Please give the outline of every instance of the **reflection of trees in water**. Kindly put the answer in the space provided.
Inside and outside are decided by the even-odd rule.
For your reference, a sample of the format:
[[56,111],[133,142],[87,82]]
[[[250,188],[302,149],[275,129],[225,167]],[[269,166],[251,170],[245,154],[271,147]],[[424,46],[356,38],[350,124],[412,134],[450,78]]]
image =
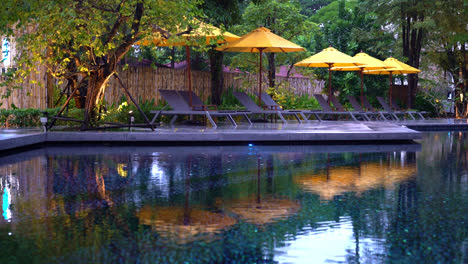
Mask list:
[[389,248],[390,260],[405,263],[461,263],[463,242],[468,232],[468,209],[466,205],[468,182],[468,156],[467,133],[444,132],[442,133],[433,133],[426,135],[421,153],[418,153],[418,177],[412,181],[400,184],[396,204],[396,209],[391,218],[391,223],[388,228],[389,235],[386,242]]

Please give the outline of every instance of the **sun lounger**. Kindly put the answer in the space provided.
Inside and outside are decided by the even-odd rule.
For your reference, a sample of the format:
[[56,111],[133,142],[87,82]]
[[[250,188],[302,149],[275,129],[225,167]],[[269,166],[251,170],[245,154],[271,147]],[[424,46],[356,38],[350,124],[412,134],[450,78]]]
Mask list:
[[319,104],[322,109],[322,111],[312,111],[308,113],[314,114],[319,120],[321,120],[328,115],[344,116],[348,116],[350,117],[355,121],[359,121],[354,114],[354,113],[347,111],[334,111],[328,104],[324,97],[320,94],[315,94],[313,95]]
[[360,111],[355,109],[355,111],[351,111],[347,109],[344,108],[339,101],[334,95],[331,95],[330,98],[331,102],[332,102],[335,109],[335,111],[345,112],[349,112],[357,118],[359,117],[364,121],[370,121],[370,119],[365,112],[366,111]]
[[[301,123],[308,120],[306,116],[304,115],[304,111],[300,110],[285,110],[279,105],[273,99],[270,95],[266,93],[262,93],[261,99],[265,107],[269,110],[277,110],[282,111],[283,115],[284,113],[292,115]],[[301,116],[302,120],[298,117]]]
[[409,113],[410,114],[415,114],[421,118],[423,120],[425,120],[424,114],[425,114],[429,113],[425,111],[409,110],[405,110],[399,107],[397,103],[394,101],[392,101],[392,106],[394,110],[399,111],[405,111]]
[[217,110],[217,105],[208,105],[204,104],[200,97],[195,94],[194,92],[186,91],[178,91],[179,94],[183,97],[185,101],[186,101],[188,105],[190,101],[190,92],[192,95],[192,110],[199,111],[205,111],[209,110],[211,114],[213,111],[211,110],[216,110],[214,113],[218,113],[222,115],[224,114],[228,114],[231,116],[236,116],[240,115],[250,124],[252,124],[251,120],[249,119],[247,114],[249,114],[244,111],[228,110]]
[[385,116],[386,113],[385,112],[375,111],[367,111],[362,108],[355,97],[351,95],[347,95],[347,98],[348,100],[351,104],[355,111],[363,112],[370,118],[368,119],[373,119],[370,117],[374,117],[375,120],[379,120],[379,118],[384,121],[388,121],[388,120]]
[[400,119],[392,112],[394,111],[387,112],[389,111],[380,111],[375,109],[370,103],[367,99],[365,96],[361,98],[361,100],[364,106],[367,111],[375,112],[379,112],[385,115],[386,115],[388,121],[389,118],[396,120],[397,121]]
[[213,110],[217,110],[217,106],[215,105],[208,105],[204,104],[202,100],[193,92],[189,91],[178,91],[178,92],[184,99],[188,104],[190,101],[190,95],[191,93],[192,105],[192,110],[205,111],[210,109]]
[[151,124],[154,124],[155,120],[160,116],[165,115],[172,115],[173,117],[170,122],[171,125],[173,125],[179,115],[201,115],[206,117],[214,128],[218,127],[217,126],[212,117],[226,117],[230,121],[233,126],[238,126],[231,115],[237,115],[240,113],[233,112],[210,111],[204,110],[200,111],[196,110],[193,110],[180,94],[176,91],[172,90],[159,90],[159,93],[173,110],[155,110],[150,112],[154,115]]
[[[401,115],[404,119],[406,115],[409,115],[413,120],[417,120],[416,119],[413,115],[413,113],[416,114],[416,112],[407,111],[403,111],[393,110],[385,100],[383,97],[378,96],[376,97],[380,104],[383,108],[385,111],[393,113],[397,119],[398,120],[399,120],[398,115]],[[421,118],[424,119],[424,117]]]
[[243,106],[247,109],[247,113],[252,116],[257,115],[275,115],[279,117],[285,125],[288,121],[284,118],[283,114],[288,115],[292,115],[294,116],[299,120],[297,121],[301,122],[299,118],[297,117],[297,113],[291,113],[279,110],[265,110],[258,106],[246,93],[242,92],[234,92],[233,94]]

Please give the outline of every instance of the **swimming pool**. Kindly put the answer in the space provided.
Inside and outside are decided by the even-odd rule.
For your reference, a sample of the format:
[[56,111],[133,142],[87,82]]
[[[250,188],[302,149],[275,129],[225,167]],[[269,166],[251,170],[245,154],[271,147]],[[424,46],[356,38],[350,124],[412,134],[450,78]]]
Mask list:
[[187,147],[58,146],[36,149],[0,158],[0,263],[36,262],[41,263],[313,263],[333,262],[346,263],[412,262],[417,263],[460,263],[468,257],[468,210],[467,206],[468,180],[468,134],[457,132],[426,133],[420,144],[347,146],[343,145],[235,146]]

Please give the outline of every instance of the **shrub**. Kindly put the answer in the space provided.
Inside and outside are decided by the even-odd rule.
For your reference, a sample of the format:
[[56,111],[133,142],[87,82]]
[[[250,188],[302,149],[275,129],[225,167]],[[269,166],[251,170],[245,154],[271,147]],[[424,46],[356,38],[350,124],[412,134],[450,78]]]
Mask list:
[[42,114],[41,110],[37,109],[30,108],[26,109],[14,109],[0,109],[0,125],[3,127],[37,127],[41,125],[40,118]]
[[311,97],[307,94],[299,96],[295,94],[291,91],[283,88],[270,88],[267,92],[275,101],[285,109],[319,109],[318,103],[315,98]]
[[419,110],[420,111],[425,111],[429,112],[431,116],[439,116],[443,111],[443,107],[441,102],[429,93],[427,92],[420,92],[416,94],[415,100],[413,105],[415,109]]

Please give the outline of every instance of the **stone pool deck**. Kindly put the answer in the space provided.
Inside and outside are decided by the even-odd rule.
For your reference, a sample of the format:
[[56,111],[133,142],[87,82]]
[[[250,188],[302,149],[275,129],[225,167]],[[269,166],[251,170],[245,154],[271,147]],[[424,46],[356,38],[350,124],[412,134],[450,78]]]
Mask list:
[[44,133],[39,130],[0,130],[0,151],[24,147],[37,144],[60,143],[109,143],[122,144],[181,145],[185,144],[196,145],[211,145],[257,143],[292,144],[306,143],[345,144],[380,142],[399,142],[416,140],[422,138],[422,134],[403,125],[382,122],[316,121],[312,121],[306,124],[289,123],[285,125],[277,123],[257,123],[251,126],[241,125],[235,128],[228,126],[220,126],[215,129],[194,126],[160,127],[153,132],[149,130],[140,129],[124,132],[109,132],[104,131],[90,132],[50,132]]
[[468,119],[434,119],[432,120],[409,120],[397,122],[363,122],[341,121],[312,121],[306,124],[290,123],[285,125],[281,123],[257,123],[251,126],[241,125],[235,128],[228,125],[221,125],[215,129],[194,126],[158,127],[154,132],[148,129],[135,129],[131,131],[121,132],[98,131],[94,132],[51,132],[43,133],[40,129],[0,130],[0,151],[4,151],[19,148],[23,148],[34,145],[43,144],[66,143],[78,144],[87,143],[94,144],[98,143],[152,145],[169,145],[173,146],[182,145],[213,145],[255,143],[286,144],[331,144],[335,145],[342,144],[386,144],[396,144],[400,142],[409,142],[422,138],[420,131],[457,130],[468,130]]

